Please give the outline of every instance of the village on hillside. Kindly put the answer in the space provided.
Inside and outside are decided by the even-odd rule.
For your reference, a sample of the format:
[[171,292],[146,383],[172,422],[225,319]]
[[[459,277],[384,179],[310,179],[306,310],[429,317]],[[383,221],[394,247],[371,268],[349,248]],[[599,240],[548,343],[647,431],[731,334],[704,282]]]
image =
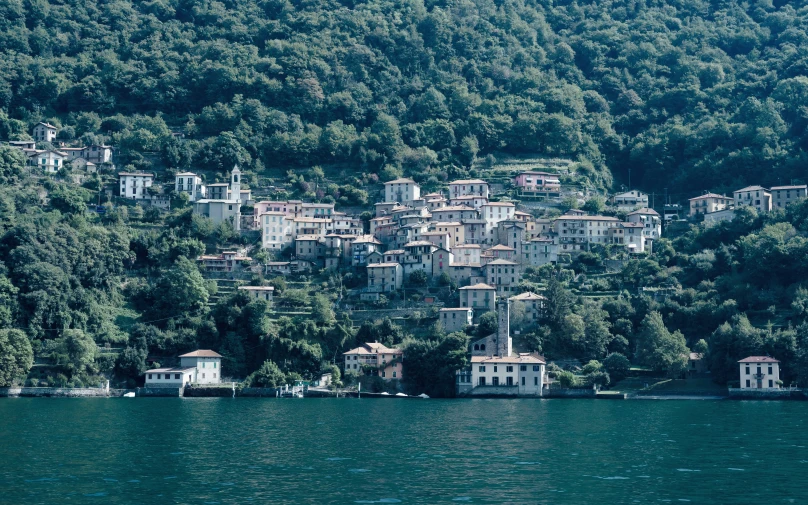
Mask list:
[[[691,197],[686,207],[670,201],[649,201],[649,194],[630,188],[616,194],[602,195],[562,182],[571,162],[563,159],[544,164],[543,169],[515,167],[474,178],[448,181],[443,188],[426,191],[413,178],[399,177],[383,182],[378,200],[370,206],[338,209],[336,202],[260,197],[244,183],[242,171],[234,165],[226,182],[207,182],[203,171],[171,173],[162,181],[153,173],[117,169],[113,145],[70,146],[57,141],[57,127],[41,122],[33,128],[31,141],[9,141],[8,146],[24,151],[32,174],[59,176],[76,185],[102,173],[115,182],[99,188],[99,204],[88,209],[102,214],[115,205],[139,205],[165,212],[175,205],[191,206],[193,214],[210,219],[214,226],[230,226],[236,235],[250,236],[225,250],[196,257],[200,269],[212,278],[227,282],[272,306],[274,286],[243,284],[251,274],[296,278],[332,270],[352,272],[356,282],[341,293],[333,308],[361,316],[382,312],[401,315],[416,310],[431,314],[446,332],[461,332],[480,323],[485,314],[496,314],[496,332],[470,343],[470,366],[457,372],[457,393],[539,395],[548,386],[544,357],[530,349],[514,348],[511,332],[541,319],[548,300],[541,289],[526,289],[525,275],[543,267],[569,264],[583,253],[602,251],[613,269],[620,269],[629,261],[652,253],[664,230],[689,220],[710,224],[733,219],[736,210],[749,205],[763,214],[808,197],[808,186],[745,187],[728,196],[708,192]],[[402,380],[403,351],[370,342],[344,353],[343,373],[364,374],[370,370],[385,380]],[[182,355],[182,367],[148,370],[146,386],[220,382],[222,370],[198,374],[197,355]],[[770,369],[771,381],[743,382],[749,366],[741,364],[741,387],[778,388],[778,374]],[[688,359],[692,371],[701,370],[700,356],[692,353]],[[202,350],[198,356],[221,358],[216,352]],[[106,206],[99,205],[103,193]]]

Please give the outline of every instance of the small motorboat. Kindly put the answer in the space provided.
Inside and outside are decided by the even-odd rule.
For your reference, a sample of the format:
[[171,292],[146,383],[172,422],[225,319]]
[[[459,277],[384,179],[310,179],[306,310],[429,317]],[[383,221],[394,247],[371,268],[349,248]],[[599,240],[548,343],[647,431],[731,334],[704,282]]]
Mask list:
[[133,392],[128,392],[124,394],[123,397],[128,398],[133,398],[137,395]]

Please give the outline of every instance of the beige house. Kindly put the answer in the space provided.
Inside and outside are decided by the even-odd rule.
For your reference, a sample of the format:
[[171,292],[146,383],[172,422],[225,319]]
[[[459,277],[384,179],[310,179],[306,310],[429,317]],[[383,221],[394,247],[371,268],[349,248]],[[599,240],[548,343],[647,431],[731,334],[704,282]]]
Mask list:
[[263,300],[272,303],[274,291],[274,287],[270,286],[239,286],[238,290],[247,292],[251,298]]
[[488,198],[489,196],[489,186],[487,182],[479,179],[473,179],[469,180],[456,180],[449,183],[449,198],[451,199],[459,196],[476,195]]
[[403,368],[402,362],[403,358],[403,350],[392,348],[388,348],[382,344],[376,343],[366,343],[361,346],[344,353],[345,360],[344,369],[345,373],[359,374],[363,373],[363,367],[369,367],[369,373],[375,374],[386,380],[400,380],[403,376],[402,372]]
[[57,133],[57,127],[48,123],[40,122],[33,129],[33,136],[35,141],[44,142],[52,142],[55,140]]
[[483,272],[488,284],[495,287],[498,294],[505,294],[517,291],[517,286],[521,278],[521,265],[513,261],[500,259],[496,259],[483,265]]
[[235,230],[241,230],[241,205],[238,201],[232,200],[222,200],[202,199],[195,202],[193,206],[193,212],[198,215],[204,216],[209,218],[216,224],[224,222],[230,222]]
[[472,324],[473,316],[473,311],[469,308],[443,308],[439,310],[439,320],[444,330],[448,333],[462,331],[468,326]]
[[611,243],[611,236],[610,229],[618,225],[619,221],[616,217],[602,216],[574,215],[562,215],[554,223],[554,231],[558,236],[559,252],[571,252],[587,250],[590,244],[606,244]]
[[735,191],[734,192],[734,203],[736,208],[747,206],[754,207],[759,212],[770,212],[772,209],[772,196],[770,191],[760,186],[751,186]]
[[724,210],[730,207],[733,202],[732,198],[713,193],[709,193],[689,199],[690,207],[689,216],[693,217],[700,214],[706,214]]
[[420,186],[414,180],[407,178],[399,178],[394,180],[384,183],[385,191],[385,202],[390,203],[394,202],[405,203],[420,199]]
[[396,263],[378,263],[367,265],[367,274],[368,280],[367,291],[373,293],[381,293],[392,292],[401,289],[403,282],[403,270],[400,264]]
[[475,317],[479,314],[486,312],[495,310],[495,306],[497,297],[497,289],[489,284],[479,283],[471,286],[461,287],[459,290],[460,304],[461,308],[472,308],[475,312]]
[[543,238],[533,238],[523,245],[522,263],[527,266],[533,266],[535,267],[550,263],[556,263],[558,259],[558,245],[550,238]]
[[430,229],[431,229],[437,232],[444,232],[448,234],[450,239],[447,246],[444,246],[450,248],[457,244],[461,244],[465,242],[465,228],[460,221],[451,221],[447,222],[433,221],[430,225]]
[[768,356],[750,356],[739,361],[740,375],[740,389],[781,389],[779,371],[780,361]]
[[216,384],[221,382],[221,355],[211,350],[198,350],[186,354],[180,355],[181,367],[191,367],[195,369],[195,374],[193,383],[200,384]]
[[451,247],[454,258],[454,265],[480,265],[480,258],[481,248],[479,244],[458,244]]
[[525,319],[525,323],[531,324],[535,324],[543,314],[546,306],[547,298],[538,294],[530,292],[525,292],[510,298],[511,306],[519,304],[524,308]]
[[793,185],[791,186],[776,186],[771,188],[771,192],[773,201],[773,208],[786,208],[790,203],[802,200],[808,198],[808,185]]

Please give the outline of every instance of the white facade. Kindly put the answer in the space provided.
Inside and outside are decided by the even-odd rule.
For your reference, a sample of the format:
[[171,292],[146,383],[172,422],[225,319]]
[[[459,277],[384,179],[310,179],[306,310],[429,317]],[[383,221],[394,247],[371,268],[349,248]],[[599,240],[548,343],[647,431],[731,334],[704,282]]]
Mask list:
[[643,225],[643,230],[642,234],[646,239],[655,240],[661,237],[662,228],[661,227],[661,217],[657,212],[649,208],[643,208],[627,214],[627,221],[631,223],[638,223]]
[[770,212],[772,209],[772,194],[767,190],[759,186],[750,186],[733,192],[736,209],[744,206],[748,206],[756,208],[758,212]]
[[247,292],[251,298],[256,299],[263,300],[272,303],[274,291],[274,287],[270,286],[239,286],[238,290]]
[[293,242],[292,223],[289,218],[284,212],[278,211],[264,212],[260,217],[262,236],[262,247],[266,249],[276,250],[280,250],[290,246]]
[[188,384],[194,383],[196,375],[196,367],[175,367],[173,368],[161,368],[149,370],[145,373],[145,387],[183,387]]
[[378,343],[366,343],[359,347],[343,353],[345,361],[344,368],[345,373],[350,373],[359,374],[363,373],[363,365],[371,367],[372,373],[381,377],[385,380],[400,380],[402,377],[403,365],[402,361],[403,355],[403,351],[399,349],[392,349]]
[[40,122],[34,127],[33,132],[33,136],[35,141],[44,142],[51,142],[55,140],[57,133],[57,128],[53,125],[46,123]]
[[471,383],[474,387],[501,386],[518,386],[517,394],[521,396],[540,396],[542,392],[545,363],[542,359],[530,354],[517,354],[519,355],[502,357],[496,356],[471,356]]
[[38,167],[46,173],[56,173],[63,167],[68,160],[68,155],[64,152],[52,150],[38,152],[29,156],[29,165]]
[[402,287],[403,279],[403,268],[397,263],[377,263],[367,265],[367,271],[368,283],[367,288],[368,292],[383,293],[396,291]]
[[120,196],[123,198],[135,199],[139,200],[149,198],[147,188],[151,187],[154,181],[154,174],[146,173],[127,173],[123,172],[119,174],[119,182]]
[[647,208],[649,200],[648,194],[635,190],[629,191],[615,195],[612,200],[613,204],[620,210],[625,210],[629,211],[640,208]]
[[488,198],[489,196],[489,186],[487,182],[479,179],[474,179],[470,180],[457,180],[449,183],[449,199],[454,198],[459,196],[476,195]]
[[782,389],[778,381],[780,380],[779,369],[779,360],[766,356],[751,356],[739,361],[740,375],[740,389]]
[[392,203],[397,202],[402,203],[411,202],[420,198],[420,187],[414,180],[406,178],[400,178],[385,183],[385,203]]
[[181,366],[194,369],[194,378],[193,383],[200,384],[216,384],[221,382],[221,360],[222,356],[215,352],[210,350],[198,350],[180,356]]
[[238,201],[232,200],[215,200],[204,199],[194,202],[193,213],[208,217],[217,225],[222,222],[230,222],[235,230],[241,230],[241,205]]
[[185,193],[189,195],[189,201],[194,202],[204,198],[205,196],[205,187],[202,183],[202,179],[197,174],[189,172],[186,172],[175,175],[175,192],[180,193]]

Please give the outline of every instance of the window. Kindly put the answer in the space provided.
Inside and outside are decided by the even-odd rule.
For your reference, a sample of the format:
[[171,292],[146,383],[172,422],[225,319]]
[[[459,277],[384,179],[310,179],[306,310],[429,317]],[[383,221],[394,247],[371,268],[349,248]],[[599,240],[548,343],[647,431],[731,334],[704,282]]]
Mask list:
[[493,371],[496,372],[498,371],[498,367],[496,365],[493,367]]
[[161,378],[161,374],[157,374],[157,379],[160,380]]
[[485,386],[486,384],[486,378],[484,377],[480,377],[479,380],[479,385],[481,386]]
[[745,367],[745,371],[746,375],[749,375],[750,373],[750,368],[748,365]]
[[524,386],[526,385],[526,381],[525,377],[522,377],[521,380],[521,385]]
[[175,374],[175,380],[179,380],[180,378],[180,374]]
[[538,386],[538,377],[534,377],[534,386]]
[[393,371],[393,378],[396,378],[397,376],[397,372],[395,371]]
[[509,372],[513,372],[513,366],[506,366],[506,372],[511,373]]
[[533,371],[536,372],[540,371],[540,366],[538,365],[534,365],[533,367]]
[[151,380],[152,378],[152,374],[148,374],[148,379]]
[[527,366],[525,365],[520,365],[520,371],[527,371]]
[[768,369],[768,374],[771,375],[773,374],[773,371],[772,366],[769,366]]
[[382,371],[381,374],[382,377],[386,377],[386,372],[384,371]]
[[509,386],[513,386],[513,377],[510,377],[510,376],[506,378],[506,385]]
[[202,376],[203,380],[205,378],[205,374],[203,372]]
[[768,387],[771,388],[773,387],[773,380],[769,380],[768,383]]

